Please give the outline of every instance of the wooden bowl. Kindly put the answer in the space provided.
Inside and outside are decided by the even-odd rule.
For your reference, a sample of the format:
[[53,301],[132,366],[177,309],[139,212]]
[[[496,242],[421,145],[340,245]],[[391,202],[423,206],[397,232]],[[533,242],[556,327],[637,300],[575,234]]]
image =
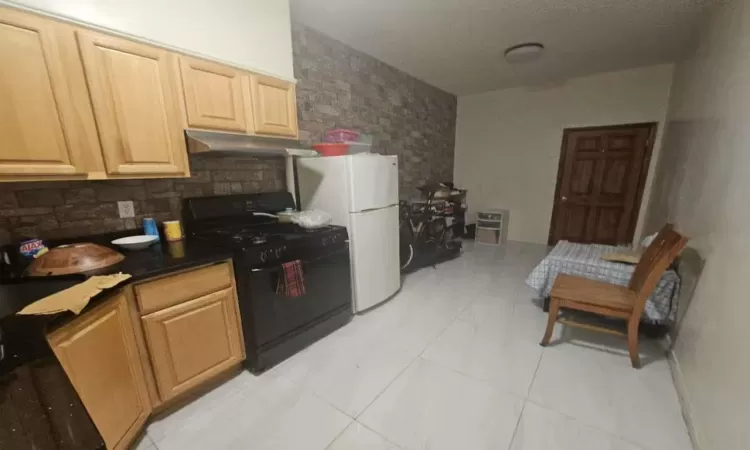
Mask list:
[[31,276],[49,276],[75,274],[93,271],[116,264],[125,258],[122,254],[107,247],[91,243],[75,243],[56,247],[35,259],[26,270],[27,274]]

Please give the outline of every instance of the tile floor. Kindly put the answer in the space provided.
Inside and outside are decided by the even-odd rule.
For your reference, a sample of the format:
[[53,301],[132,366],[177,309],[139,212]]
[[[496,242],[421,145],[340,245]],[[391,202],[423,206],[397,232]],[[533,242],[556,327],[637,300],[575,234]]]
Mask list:
[[544,246],[511,242],[502,248],[468,245],[462,258],[408,275],[399,294],[381,307],[355,318],[351,323],[260,377],[244,372],[168,417],[152,423],[137,448],[144,450],[228,449],[287,450],[485,450],[688,450],[691,446],[666,361],[655,344],[643,345],[645,367],[637,371],[631,368],[623,341],[557,326],[556,337],[560,343],[544,349],[539,344],[547,316],[532,303],[533,291],[523,284],[527,273],[547,253]]

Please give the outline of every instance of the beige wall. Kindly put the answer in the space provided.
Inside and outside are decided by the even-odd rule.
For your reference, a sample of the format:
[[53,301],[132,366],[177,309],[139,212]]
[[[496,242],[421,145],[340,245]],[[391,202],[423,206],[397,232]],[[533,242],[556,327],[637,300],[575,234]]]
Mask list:
[[0,2],[25,7],[137,37],[246,68],[293,80],[290,9],[288,0],[0,0]]
[[750,448],[750,340],[747,319],[750,315],[750,296],[747,285],[750,264],[750,1],[736,0],[723,5],[707,22],[699,37],[699,46],[695,55],[676,67],[667,129],[653,190],[654,194],[646,228],[655,230],[664,220],[671,220],[692,239],[691,244],[706,258],[706,265],[682,324],[675,345],[679,384],[701,450],[738,450]]
[[[646,122],[660,122],[652,162],[658,155],[672,77],[673,65],[660,65],[645,68],[599,74],[570,80],[560,85],[543,88],[517,88],[459,97],[458,107],[454,178],[458,185],[469,190],[469,222],[474,222],[474,213],[481,208],[495,207],[510,209],[509,240],[547,243],[557,175],[563,128]],[[646,210],[652,176],[649,172],[641,211]],[[642,217],[636,230],[636,239],[640,234]]]

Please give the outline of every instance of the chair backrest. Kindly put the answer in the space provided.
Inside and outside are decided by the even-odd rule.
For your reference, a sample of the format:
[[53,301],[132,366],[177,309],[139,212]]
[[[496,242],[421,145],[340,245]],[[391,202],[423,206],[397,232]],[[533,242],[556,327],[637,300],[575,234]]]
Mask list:
[[640,316],[644,309],[646,300],[656,286],[663,273],[671,264],[687,244],[688,239],[673,229],[672,224],[666,224],[646,250],[639,261],[629,283],[629,289],[636,293],[637,299],[634,311],[634,315]]

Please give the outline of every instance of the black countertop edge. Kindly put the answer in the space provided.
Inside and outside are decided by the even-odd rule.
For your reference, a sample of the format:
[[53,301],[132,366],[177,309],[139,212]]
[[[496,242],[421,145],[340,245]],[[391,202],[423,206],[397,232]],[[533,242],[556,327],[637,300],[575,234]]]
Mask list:
[[61,276],[19,278],[0,282],[0,324],[28,305],[42,298],[68,288],[83,281],[93,275],[105,275],[119,272],[132,275],[129,279],[108,291],[136,282],[203,265],[231,259],[233,255],[231,249],[223,248],[199,241],[187,240],[172,242],[159,242],[143,250],[131,251],[119,249],[108,242],[97,241],[96,239],[85,240],[108,246],[121,252],[126,258],[121,262],[92,273]]
[[95,274],[127,273],[133,276],[112,288],[104,290],[90,300],[86,307],[78,316],[69,311],[47,315],[19,315],[15,313],[39,299],[68,288],[86,279],[87,275],[18,279],[8,283],[0,284],[0,329],[5,356],[0,361],[0,375],[8,373],[18,367],[51,355],[51,350],[46,342],[46,334],[82,316],[109,299],[112,294],[133,283],[184,270],[232,259],[231,249],[221,248],[198,241],[185,240],[172,243],[155,244],[144,250],[127,252],[123,251],[126,259]]
[[[0,282],[0,323],[32,303],[47,296],[68,288],[85,280],[91,275],[105,275],[122,272],[132,277],[115,287],[122,287],[128,284],[211,263],[232,259],[232,249],[223,248],[199,241],[184,240],[182,241],[157,243],[143,250],[132,251],[118,250],[126,257],[123,261],[92,273],[61,276],[19,278]],[[103,244],[114,248],[111,244]]]

